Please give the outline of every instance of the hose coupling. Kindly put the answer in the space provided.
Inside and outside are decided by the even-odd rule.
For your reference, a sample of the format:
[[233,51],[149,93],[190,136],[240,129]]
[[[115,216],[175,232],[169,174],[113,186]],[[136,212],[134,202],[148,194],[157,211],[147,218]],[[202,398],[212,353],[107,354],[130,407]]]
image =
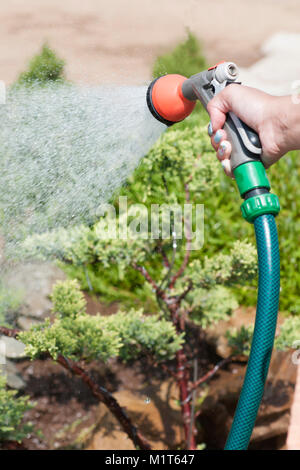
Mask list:
[[270,188],[270,184],[267,177],[265,169],[261,161],[243,163],[234,169],[234,174],[240,194],[244,201],[241,206],[242,215],[248,222],[253,223],[258,216],[265,214],[271,214],[275,216],[279,213],[280,209],[279,199],[276,195],[269,192]]

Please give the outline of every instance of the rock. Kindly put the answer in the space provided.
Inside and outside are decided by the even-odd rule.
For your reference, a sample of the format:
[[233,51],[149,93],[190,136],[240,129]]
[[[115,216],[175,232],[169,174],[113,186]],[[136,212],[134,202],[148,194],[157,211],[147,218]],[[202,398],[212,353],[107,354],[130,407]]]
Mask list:
[[0,336],[1,349],[1,353],[7,358],[17,359],[25,357],[24,352],[25,346],[22,342],[10,337],[4,336]]
[[30,330],[31,327],[35,325],[41,324],[42,322],[36,319],[30,317],[20,316],[19,318],[18,316],[17,323],[18,327],[23,330],[26,331]]
[[[291,352],[274,351],[272,357],[269,373],[264,395],[250,443],[250,448],[282,448],[285,441],[289,423],[291,405],[296,378],[296,367],[291,360]],[[199,420],[201,427],[204,431],[203,438],[209,449],[219,449],[223,448],[230,428],[243,381],[246,368],[240,365],[233,364],[226,370],[220,371],[217,378],[212,380],[209,384],[208,396],[203,403]]]
[[[251,448],[260,448],[267,445],[283,448],[289,424],[290,410],[296,378],[296,368],[291,359],[292,352],[284,352],[274,350],[272,356],[265,392],[251,440]],[[213,448],[222,448],[225,442],[224,437],[228,433],[243,381],[245,372],[245,368],[232,365],[229,369],[220,373],[222,380],[210,382],[209,397],[203,405],[203,412],[200,421],[205,432],[204,442],[209,442]],[[222,321],[208,330],[207,335],[208,342],[214,346],[217,354],[223,358],[228,357],[231,353],[226,337],[226,331],[232,328],[238,328],[254,324],[255,316],[255,308],[238,308],[227,321]],[[284,320],[283,316],[279,315],[277,333]],[[235,370],[235,374],[231,373]]]
[[[177,402],[177,389],[175,383],[170,380],[162,383],[152,384],[144,388],[143,393],[137,393],[127,390],[118,391],[114,396],[143,434],[149,441],[153,449],[163,450],[164,449],[177,449],[183,441],[181,412]],[[123,431],[117,421],[102,403],[99,407],[98,424],[95,431],[86,449],[93,450],[133,450],[134,446],[132,442]]]
[[261,406],[253,433],[251,442],[254,446],[262,442],[282,436],[286,439],[290,418],[290,413],[296,380],[297,366],[292,362],[291,358],[293,351],[284,352],[275,350],[273,353],[267,382]]
[[53,284],[58,280],[64,280],[66,277],[62,270],[50,263],[28,263],[23,265],[18,266],[10,272],[6,274],[4,281],[8,288],[18,291],[22,293],[22,304],[19,310],[19,314],[23,317],[28,317],[42,320],[49,315],[52,305],[49,297],[52,291]]
[[7,384],[10,388],[18,390],[21,390],[25,388],[26,384],[22,377],[21,376],[17,368],[13,362],[9,360],[6,360],[6,364],[2,366],[1,373],[6,376]]

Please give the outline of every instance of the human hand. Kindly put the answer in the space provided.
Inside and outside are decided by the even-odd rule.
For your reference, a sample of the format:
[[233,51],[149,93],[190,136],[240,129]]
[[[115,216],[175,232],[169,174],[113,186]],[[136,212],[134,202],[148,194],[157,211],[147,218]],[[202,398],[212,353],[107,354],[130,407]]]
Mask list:
[[254,88],[236,84],[230,84],[213,98],[208,104],[207,109],[210,115],[211,121],[208,127],[208,132],[211,137],[211,142],[224,169],[225,173],[229,176],[233,177],[230,162],[231,144],[227,139],[226,131],[222,128],[226,119],[226,115],[229,111],[233,111],[239,118],[256,131],[259,135],[262,146],[262,160],[266,168],[273,164],[289,150],[300,148],[300,106],[297,107],[289,96],[281,97],[273,96]]

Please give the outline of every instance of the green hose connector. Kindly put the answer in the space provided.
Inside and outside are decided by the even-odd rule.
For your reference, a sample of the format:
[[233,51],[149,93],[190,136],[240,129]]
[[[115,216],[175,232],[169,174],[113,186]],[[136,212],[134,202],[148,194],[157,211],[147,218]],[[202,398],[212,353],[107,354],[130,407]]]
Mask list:
[[258,188],[265,188],[270,189],[270,184],[268,179],[266,173],[265,169],[261,161],[251,161],[237,166],[234,170],[234,174],[235,178],[241,197],[250,190]]
[[243,216],[248,222],[253,223],[256,218],[265,214],[271,214],[275,216],[279,213],[280,209],[279,198],[274,194],[270,194],[268,191],[270,189],[270,184],[266,174],[266,171],[261,161],[252,162],[254,161],[242,164],[235,168],[234,174],[241,197],[242,197],[247,193],[255,189],[263,188],[267,190],[265,193],[255,195],[246,199],[241,206],[241,211]]
[[266,193],[264,194],[258,195],[245,200],[241,206],[241,211],[243,216],[248,222],[253,223],[255,219],[259,216],[266,214],[271,214],[275,216],[279,213],[280,209],[279,198],[274,194]]

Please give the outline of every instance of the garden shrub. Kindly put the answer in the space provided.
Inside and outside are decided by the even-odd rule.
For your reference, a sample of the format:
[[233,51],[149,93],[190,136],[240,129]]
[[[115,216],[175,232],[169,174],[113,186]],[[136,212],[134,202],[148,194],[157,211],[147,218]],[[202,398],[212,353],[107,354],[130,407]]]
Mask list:
[[13,390],[6,390],[6,380],[4,376],[0,375],[0,441],[16,441],[20,442],[28,433],[32,431],[32,425],[28,421],[25,425],[23,422],[23,414],[34,406],[29,401],[29,397],[25,396],[19,397],[17,395],[17,391]]
[[29,63],[28,68],[25,72],[21,73],[17,81],[17,84],[24,85],[30,85],[36,83],[44,84],[50,81],[53,82],[64,82],[64,69],[65,61],[59,58],[53,50],[46,44],[44,44],[40,53],[34,56]]
[[56,283],[53,290],[53,311],[57,314],[53,323],[48,319],[42,324],[34,327],[28,332],[19,333],[19,339],[26,344],[25,353],[33,359],[45,352],[49,352],[54,360],[61,354],[73,360],[91,360],[96,359],[104,362],[113,357],[118,357],[126,361],[140,356],[146,353],[151,354],[159,361],[173,358],[183,341],[183,335],[177,335],[174,327],[168,320],[160,319],[158,315],[144,316],[142,310],[132,309],[126,312],[120,311],[115,314],[106,317],[99,314],[91,316],[86,313],[86,303],[78,283],[73,280]]

